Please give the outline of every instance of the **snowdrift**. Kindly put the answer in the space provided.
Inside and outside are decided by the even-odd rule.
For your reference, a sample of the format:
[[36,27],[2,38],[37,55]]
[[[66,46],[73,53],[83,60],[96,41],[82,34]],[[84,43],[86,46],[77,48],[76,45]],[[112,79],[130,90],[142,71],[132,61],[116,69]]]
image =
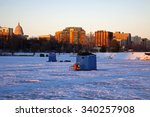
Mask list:
[[100,59],[120,59],[123,60],[121,59],[130,60],[150,60],[150,56],[149,55],[145,55],[145,52],[126,52],[128,53],[122,52],[124,53],[96,53],[96,54],[99,60]]

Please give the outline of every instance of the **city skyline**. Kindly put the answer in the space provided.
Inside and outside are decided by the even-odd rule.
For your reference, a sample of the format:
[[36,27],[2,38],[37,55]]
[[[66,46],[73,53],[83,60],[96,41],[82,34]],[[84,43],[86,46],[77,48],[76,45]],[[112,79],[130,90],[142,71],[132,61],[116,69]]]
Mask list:
[[64,0],[60,1],[60,0],[20,0],[22,1],[14,0],[1,0],[0,8],[0,12],[1,18],[0,26],[4,26],[8,27],[15,28],[15,27],[19,21],[24,29],[24,33],[31,36],[38,36],[42,34],[50,34],[54,35],[56,31],[62,30],[65,26],[66,27],[72,26],[81,27],[87,31],[85,32],[94,32],[97,30],[105,30],[114,32],[118,31],[131,33],[133,35],[138,35],[144,38],[150,39],[150,20],[149,22],[150,16],[149,12],[150,10],[150,0],[125,0],[127,1],[119,0]]

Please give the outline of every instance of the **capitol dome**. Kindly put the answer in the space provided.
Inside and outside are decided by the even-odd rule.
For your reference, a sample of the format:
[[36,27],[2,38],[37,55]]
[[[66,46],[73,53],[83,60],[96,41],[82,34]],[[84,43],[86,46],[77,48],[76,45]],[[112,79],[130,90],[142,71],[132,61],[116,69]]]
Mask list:
[[19,22],[17,26],[16,26],[14,34],[17,35],[22,35],[20,36],[24,35],[22,27],[21,28],[20,24]]

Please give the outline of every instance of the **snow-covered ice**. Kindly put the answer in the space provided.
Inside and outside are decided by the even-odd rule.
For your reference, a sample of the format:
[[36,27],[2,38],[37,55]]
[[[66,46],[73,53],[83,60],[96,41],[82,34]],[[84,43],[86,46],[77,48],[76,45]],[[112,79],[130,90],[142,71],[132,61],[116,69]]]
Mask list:
[[74,71],[69,67],[74,64],[76,59],[75,56],[77,55],[69,54],[57,54],[57,61],[64,60],[71,60],[71,62],[47,62],[48,57],[14,57],[10,56],[4,57],[0,57],[0,99],[61,99],[77,100],[92,99],[100,99],[106,100],[106,99],[110,100],[127,99],[135,100],[136,99],[141,100],[150,99],[150,61],[142,61],[138,59],[144,55],[144,53],[97,53],[97,70],[89,71]]

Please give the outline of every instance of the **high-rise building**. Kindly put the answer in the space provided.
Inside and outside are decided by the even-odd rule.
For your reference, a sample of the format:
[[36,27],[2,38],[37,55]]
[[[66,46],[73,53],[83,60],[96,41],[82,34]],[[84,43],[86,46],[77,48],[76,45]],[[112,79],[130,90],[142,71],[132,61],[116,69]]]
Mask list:
[[149,40],[146,38],[142,38],[141,45],[143,46],[143,50],[146,51],[149,47]]
[[64,31],[59,31],[55,33],[55,39],[59,42],[69,42],[71,44],[79,44],[84,45],[86,36],[86,34],[85,30],[84,30],[80,27],[68,27],[63,30]]
[[95,43],[96,47],[102,47],[103,46],[110,47],[110,44],[113,38],[113,33],[108,31],[104,31],[102,30],[100,31],[96,31],[95,34]]
[[148,51],[150,51],[150,40],[148,38],[146,45]]
[[57,42],[61,42],[61,32],[63,31],[58,31],[56,32],[55,33],[55,39]]
[[131,43],[131,34],[130,33],[126,33],[122,32],[123,33],[119,32],[115,32],[114,34],[113,32],[113,40],[115,40],[119,42],[120,44],[120,46],[125,46],[125,47],[130,45]]
[[132,43],[135,45],[140,45],[142,40],[142,38],[138,36],[133,36],[131,39]]

